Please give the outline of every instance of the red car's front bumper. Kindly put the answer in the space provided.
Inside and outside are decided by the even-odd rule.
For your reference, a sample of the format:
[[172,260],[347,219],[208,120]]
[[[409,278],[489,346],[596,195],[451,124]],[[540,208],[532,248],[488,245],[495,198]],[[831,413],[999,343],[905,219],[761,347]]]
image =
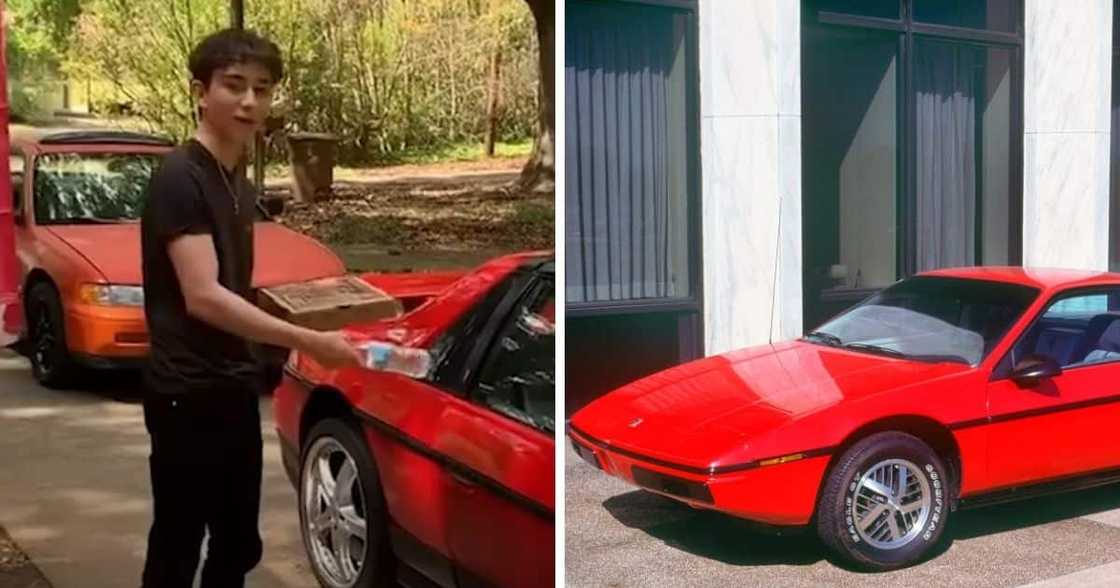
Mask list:
[[589,463],[609,474],[623,479],[630,483],[700,508],[713,509],[744,518],[773,525],[807,525],[813,514],[822,479],[829,463],[830,455],[805,456],[780,463],[769,464],[767,459],[738,471],[714,474],[673,464],[667,464],[609,444],[571,426],[569,434],[576,452]]

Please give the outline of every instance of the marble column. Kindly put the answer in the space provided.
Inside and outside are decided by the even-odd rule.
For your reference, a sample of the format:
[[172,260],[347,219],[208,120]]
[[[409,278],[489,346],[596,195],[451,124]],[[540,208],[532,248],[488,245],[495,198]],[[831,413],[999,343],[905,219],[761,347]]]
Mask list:
[[1076,2],[1055,2],[1051,0],[1025,0],[1024,109],[1023,265],[1038,267],[1062,267],[1103,270],[1108,268],[1111,57],[1113,0],[1080,0]]
[[709,355],[737,348],[799,336],[802,328],[801,220],[800,2],[788,0],[700,0],[699,5],[704,309],[705,353]]

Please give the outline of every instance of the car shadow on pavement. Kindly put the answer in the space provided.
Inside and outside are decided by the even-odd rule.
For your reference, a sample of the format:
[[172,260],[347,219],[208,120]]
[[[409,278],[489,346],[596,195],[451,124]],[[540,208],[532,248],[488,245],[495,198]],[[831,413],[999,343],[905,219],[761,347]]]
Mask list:
[[627,527],[639,529],[671,546],[696,555],[734,565],[810,565],[825,558],[822,547],[814,534],[807,529],[780,530],[712,511],[698,510],[653,493],[638,490],[609,498],[602,504],[614,518]]
[[142,385],[142,374],[140,370],[86,370],[81,381],[72,390],[93,394],[103,398],[125,403],[136,404],[141,403],[143,398]]
[[[670,546],[695,555],[733,565],[747,566],[770,565],[811,565],[824,560],[850,571],[858,571],[834,559],[817,537],[813,527],[781,528],[763,525],[713,511],[699,510],[650,492],[638,490],[611,497],[602,503],[604,508],[623,525],[640,530]],[[954,512],[945,537],[926,557],[925,562],[946,553],[955,540],[966,540],[1120,509],[1120,483],[1114,485]]]
[[1120,485],[1113,484],[1095,488],[1011,502],[979,508],[960,510],[956,512],[948,530],[955,539],[965,539],[1077,518],[1120,508]]

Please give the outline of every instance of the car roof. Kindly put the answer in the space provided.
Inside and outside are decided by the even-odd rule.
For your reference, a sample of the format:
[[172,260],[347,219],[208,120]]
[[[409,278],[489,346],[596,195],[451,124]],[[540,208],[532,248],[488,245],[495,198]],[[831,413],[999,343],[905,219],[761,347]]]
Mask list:
[[176,144],[168,138],[152,134],[120,129],[98,128],[49,128],[25,127],[12,130],[11,138],[13,142],[26,143],[37,145],[66,145],[119,144],[162,146],[170,147]]
[[980,266],[978,267],[948,268],[919,273],[918,276],[952,277],[959,278],[1001,282],[1021,285],[1045,290],[1060,289],[1077,286],[1110,285],[1120,285],[1120,274],[1101,271],[1038,267],[1000,266]]

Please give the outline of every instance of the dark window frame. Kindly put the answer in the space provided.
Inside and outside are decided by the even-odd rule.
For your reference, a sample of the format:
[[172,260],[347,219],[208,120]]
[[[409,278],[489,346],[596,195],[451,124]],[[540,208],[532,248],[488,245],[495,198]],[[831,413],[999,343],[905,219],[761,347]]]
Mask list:
[[[23,160],[23,167],[19,172],[9,169],[10,180],[13,185],[12,198],[13,200],[11,204],[13,213],[16,217],[24,212],[24,207],[25,193],[27,184],[27,175],[29,168],[29,159],[25,150],[21,147],[14,145],[10,147],[10,159],[18,157]],[[15,178],[19,175],[18,194],[16,192],[16,185]],[[26,222],[26,215],[24,215],[24,222]]]
[[[686,119],[689,130],[685,149],[689,160],[686,164],[688,217],[687,221],[690,295],[682,298],[643,299],[573,303],[565,302],[565,316],[570,318],[639,313],[675,313],[685,315],[703,313],[703,279],[701,170],[699,133],[701,127],[699,81],[699,29],[697,0],[615,0],[622,3],[674,9],[684,12],[686,26],[684,42],[686,70],[685,88],[686,100]],[[687,345],[681,350],[696,353],[703,336],[699,322],[682,315],[681,321],[688,324],[693,333],[681,336],[681,342]]]
[[[916,40],[944,41],[986,48],[1008,49],[1012,52],[1010,75],[1008,229],[1008,265],[1022,265],[1023,222],[1024,40],[1024,0],[1011,0],[1016,31],[1012,33],[924,23],[913,21],[912,0],[899,0],[899,20],[806,9],[813,0],[803,0],[802,26],[833,27],[876,30],[897,33],[899,73],[896,91],[896,243],[896,279],[904,279],[917,274],[917,215],[914,209],[917,196],[917,142],[913,138],[917,124],[913,61]],[[845,303],[856,304],[869,296],[868,288],[851,289],[850,297],[841,292],[833,293],[833,297]],[[976,243],[977,264],[982,264],[982,226],[978,225]],[[977,218],[981,214],[982,206],[978,199]],[[977,150],[977,160],[983,155]]]
[[1116,272],[1120,271],[1120,190],[1117,185],[1120,180],[1120,155],[1112,146],[1116,144],[1115,136],[1120,130],[1113,122],[1114,118],[1113,114],[1120,105],[1120,96],[1118,92],[1120,88],[1120,77],[1117,73],[1120,57],[1120,39],[1116,38],[1120,30],[1120,14],[1117,10],[1120,6],[1114,5],[1113,16],[1113,38],[1111,72],[1111,88],[1112,92],[1109,107],[1110,129],[1113,137],[1110,141],[1110,168],[1109,185],[1110,189],[1109,236],[1109,252],[1108,267],[1109,271]]

